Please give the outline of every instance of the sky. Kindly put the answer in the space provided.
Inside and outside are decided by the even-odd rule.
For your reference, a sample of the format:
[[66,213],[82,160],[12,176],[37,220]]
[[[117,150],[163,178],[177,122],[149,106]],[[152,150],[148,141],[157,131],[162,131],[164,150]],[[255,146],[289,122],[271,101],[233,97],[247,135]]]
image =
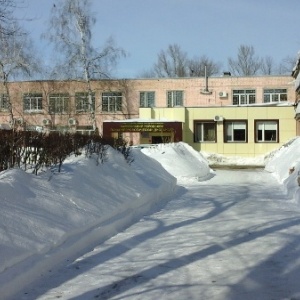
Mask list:
[[[134,78],[151,69],[156,61],[158,53],[172,44],[178,44],[187,54],[190,58],[206,56],[222,65],[222,71],[227,71],[228,67],[227,62],[229,57],[236,58],[239,45],[246,45],[253,46],[257,55],[261,57],[271,56],[277,64],[287,57],[296,57],[300,47],[300,40],[297,23],[300,2],[296,0],[278,0],[274,1],[248,0],[109,0],[92,0],[94,14],[97,20],[93,33],[95,47],[101,47],[109,37],[113,37],[117,45],[123,48],[128,53],[127,57],[121,59],[115,72],[114,77],[125,78]],[[24,22],[24,26],[28,29],[40,50],[45,54],[49,48],[45,41],[40,41],[40,34],[47,30],[45,24],[52,6],[58,0],[24,0],[26,4],[20,12],[20,16],[33,21]],[[50,61],[50,57],[44,60]]]
[[[297,179],[300,169],[300,138],[298,137],[268,155],[262,161],[266,170],[212,170],[209,165],[217,160],[221,164],[234,165],[238,161],[208,153],[199,153],[183,142],[142,149],[132,148],[133,162],[129,165],[119,153],[109,147],[106,163],[97,166],[94,158],[83,155],[67,157],[61,172],[44,170],[37,176],[19,169],[6,170],[0,173],[0,258],[0,295],[5,300],[70,299],[76,300],[95,299],[200,299],[226,300],[253,299],[298,299],[300,295],[299,280],[300,273],[299,250],[299,234],[300,194]],[[239,158],[239,164],[250,164],[249,159]],[[293,166],[294,173],[288,173]],[[257,165],[257,160],[253,160],[253,165]]]

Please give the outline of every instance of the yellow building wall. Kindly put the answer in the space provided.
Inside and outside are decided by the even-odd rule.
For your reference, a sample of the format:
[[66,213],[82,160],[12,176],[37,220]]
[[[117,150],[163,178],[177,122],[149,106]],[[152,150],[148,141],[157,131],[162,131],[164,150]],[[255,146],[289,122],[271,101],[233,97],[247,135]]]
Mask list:
[[147,119],[166,120],[185,122],[185,120],[186,108],[182,107],[178,107],[174,108],[139,108],[139,118],[142,119]]
[[[225,107],[204,107],[182,108],[146,108],[140,109],[140,118],[164,119],[171,121],[179,121],[183,122],[183,141],[191,145],[196,150],[205,152],[222,154],[228,156],[254,157],[266,154],[280,147],[290,139],[296,136],[296,122],[294,119],[294,108],[291,106],[245,106],[241,107],[227,106]],[[216,115],[223,116],[224,120],[247,120],[248,124],[247,130],[248,132],[248,143],[224,143],[224,122],[217,122],[217,142],[194,142],[194,121],[199,120],[203,121],[208,120],[213,121]],[[279,120],[279,142],[274,143],[270,142],[260,143],[255,142],[255,120]]]

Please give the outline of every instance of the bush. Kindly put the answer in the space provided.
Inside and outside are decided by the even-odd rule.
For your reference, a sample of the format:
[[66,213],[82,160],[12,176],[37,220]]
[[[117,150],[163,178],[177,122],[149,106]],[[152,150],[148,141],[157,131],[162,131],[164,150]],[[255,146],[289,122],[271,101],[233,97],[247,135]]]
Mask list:
[[133,161],[130,154],[130,148],[126,147],[126,143],[122,140],[104,139],[98,135],[86,135],[55,132],[48,133],[50,134],[28,131],[0,130],[0,171],[17,167],[26,170],[32,169],[36,175],[41,168],[57,167],[59,173],[65,159],[71,154],[80,155],[84,149],[86,157],[95,157],[97,165],[106,161],[107,157],[107,147],[109,145],[121,152],[128,163]]

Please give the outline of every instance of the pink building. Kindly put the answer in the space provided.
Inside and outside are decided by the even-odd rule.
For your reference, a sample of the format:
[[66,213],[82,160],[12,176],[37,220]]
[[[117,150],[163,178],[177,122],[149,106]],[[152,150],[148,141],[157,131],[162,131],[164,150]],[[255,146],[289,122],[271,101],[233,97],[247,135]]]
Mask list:
[[[103,127],[104,121],[109,134],[116,138],[126,138],[131,143],[137,144],[143,140],[149,142],[172,142],[180,139],[192,145],[196,149],[204,149],[235,154],[242,152],[237,145],[242,141],[227,140],[227,124],[233,128],[239,119],[243,122],[243,136],[247,136],[244,142],[258,144],[257,137],[261,131],[258,127],[269,125],[271,117],[277,138],[269,142],[283,143],[287,139],[296,135],[294,116],[291,112],[295,101],[294,79],[290,76],[260,76],[238,77],[226,75],[220,77],[200,78],[172,78],[105,80],[96,80],[91,82],[91,89],[89,90],[86,83],[81,81],[38,81],[16,82],[9,83],[7,87],[0,85],[0,126],[5,129],[12,125],[27,130],[91,133],[95,131],[103,135]],[[215,138],[208,141],[202,140],[200,131],[208,127],[215,132]],[[254,144],[252,153],[267,151],[271,149]],[[214,119],[220,115],[231,122],[220,126],[220,120]],[[123,121],[127,123],[110,126],[107,122]],[[230,144],[233,150],[226,150],[221,143]],[[141,122],[140,118],[146,116],[150,119],[143,122],[143,126],[136,122]],[[170,123],[175,128],[172,133]],[[281,110],[281,106],[289,107]],[[130,127],[129,123],[136,124]],[[218,146],[215,150],[212,146]]]

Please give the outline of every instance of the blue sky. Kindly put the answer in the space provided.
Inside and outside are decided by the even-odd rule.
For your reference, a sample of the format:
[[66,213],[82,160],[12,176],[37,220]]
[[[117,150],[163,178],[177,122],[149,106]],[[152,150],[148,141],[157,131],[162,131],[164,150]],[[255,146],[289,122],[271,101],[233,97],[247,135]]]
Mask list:
[[[288,56],[296,56],[300,48],[300,35],[298,30],[300,5],[300,0],[161,0],[91,0],[97,21],[93,33],[95,47],[101,46],[108,37],[113,36],[118,46],[122,47],[129,55],[121,60],[116,71],[115,75],[119,77],[132,78],[151,68],[156,61],[158,53],[172,44],[177,44],[187,53],[190,58],[205,55],[217,62],[221,63],[224,71],[228,68],[227,61],[229,57],[236,57],[238,48],[242,44],[254,46],[257,56],[272,56],[277,63]],[[24,0],[28,3],[21,13],[27,18],[33,18],[32,22],[25,22],[24,26],[29,30],[34,41],[47,60],[46,55],[48,47],[45,42],[39,39],[41,33],[45,30],[45,21],[55,0]]]

